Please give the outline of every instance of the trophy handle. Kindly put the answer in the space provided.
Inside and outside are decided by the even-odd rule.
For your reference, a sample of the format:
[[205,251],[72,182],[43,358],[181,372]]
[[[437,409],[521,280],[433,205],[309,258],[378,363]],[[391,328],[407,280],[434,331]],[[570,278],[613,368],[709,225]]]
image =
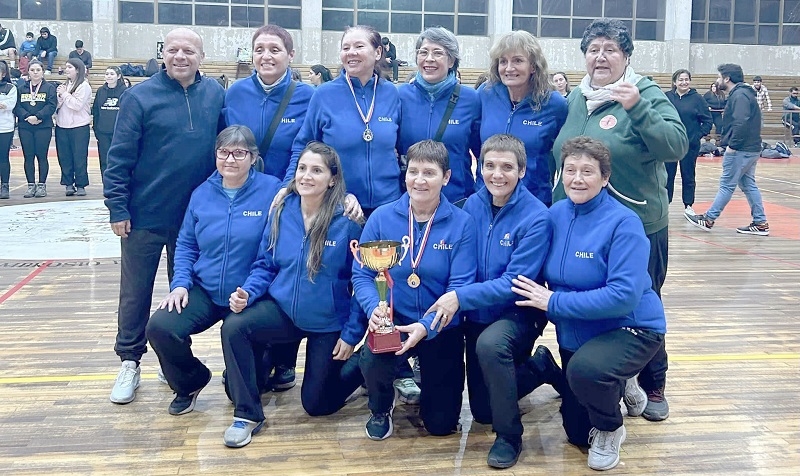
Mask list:
[[408,235],[406,235],[402,237],[402,242],[401,246],[403,250],[402,254],[399,260],[398,259],[398,264],[401,265],[403,260],[406,256],[408,252],[410,245],[410,239]]
[[363,268],[364,264],[363,263],[359,257],[359,244],[358,240],[354,239],[350,241],[350,250],[356,262],[358,262],[361,267]]

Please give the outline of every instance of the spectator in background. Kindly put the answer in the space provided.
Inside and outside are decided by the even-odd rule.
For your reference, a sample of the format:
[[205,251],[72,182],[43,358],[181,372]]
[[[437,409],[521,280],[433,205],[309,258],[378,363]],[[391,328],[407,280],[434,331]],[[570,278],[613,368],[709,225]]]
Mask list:
[[762,84],[762,80],[761,76],[754,76],[753,81],[752,87],[756,92],[756,101],[761,112],[761,128],[764,124],[764,117],[763,113],[766,106],[766,111],[771,112],[772,110],[772,106],[768,91],[766,87]]
[[122,80],[126,87],[127,88],[131,88],[132,86],[132,85],[129,79],[125,77],[123,77]]
[[8,55],[9,59],[8,63],[9,67],[14,67],[15,61],[17,54],[15,39],[12,32],[8,29],[1,26],[0,24],[0,54]]
[[309,81],[315,86],[318,86],[333,79],[330,70],[326,67],[320,64],[316,64],[311,67],[308,76]]
[[17,89],[11,81],[9,73],[9,67],[5,61],[0,61],[0,199],[9,199],[9,188],[10,168],[9,153],[14,134],[15,122],[14,109],[18,101]]
[[119,110],[119,101],[122,94],[127,88],[124,83],[120,69],[116,66],[109,66],[105,73],[105,82],[97,91],[92,108],[93,124],[94,133],[97,140],[101,174],[101,178],[107,166],[107,157],[114,131],[114,127]]
[[477,89],[484,83],[488,80],[489,76],[489,72],[483,72],[477,77],[475,82],[474,84],[474,88]]
[[557,91],[563,96],[566,97],[568,96],[571,90],[569,82],[564,72],[557,72],[553,74],[552,79]]
[[49,74],[52,73],[53,63],[58,51],[57,46],[57,37],[51,34],[48,27],[42,27],[40,30],[40,36],[36,44],[36,55],[43,64],[46,60],[47,66],[45,74]]
[[69,53],[69,59],[75,58],[80,59],[84,64],[87,70],[91,69],[92,65],[92,57],[91,53],[83,48],[84,45],[82,40],[76,40],[75,45],[75,49]]
[[392,80],[394,83],[398,83],[399,67],[399,63],[397,59],[396,48],[394,44],[390,41],[388,37],[383,37],[382,42],[385,52],[385,60],[388,66],[392,68]]
[[36,40],[34,40],[34,35],[31,31],[26,33],[25,41],[22,42],[19,49],[19,57],[25,57],[29,60],[33,59],[36,53]]
[[790,87],[789,94],[783,101],[782,108],[784,112],[782,119],[782,123],[784,127],[784,142],[788,144],[792,144],[796,147],[800,147],[800,90],[796,87]]
[[712,83],[708,91],[703,96],[707,103],[718,139],[721,138],[722,132],[722,113],[725,107],[727,101],[725,93],[717,88],[716,83]]

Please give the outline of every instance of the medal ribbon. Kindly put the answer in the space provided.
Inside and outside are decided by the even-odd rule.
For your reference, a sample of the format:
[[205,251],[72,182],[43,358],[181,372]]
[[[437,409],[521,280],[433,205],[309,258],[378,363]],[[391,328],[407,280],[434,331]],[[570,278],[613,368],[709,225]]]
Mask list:
[[411,258],[412,273],[416,273],[416,270],[421,260],[430,232],[438,207],[435,209],[426,226],[419,251],[415,259],[414,254],[414,245],[415,241],[413,232],[415,227],[413,223],[414,219],[411,205],[409,205],[409,235],[410,239],[409,250]]
[[31,84],[29,88],[32,96],[30,101],[36,102],[36,99],[38,95],[38,93],[42,85],[44,80],[41,80],[37,86],[35,91],[34,92],[33,87]]
[[346,77],[346,81],[350,89],[352,94],[358,111],[367,129],[369,129],[368,123],[369,123],[373,114],[374,110],[378,80],[377,76],[373,76],[374,80],[373,95],[370,107],[366,116],[364,114],[359,104],[353,87],[350,78],[349,74],[345,73]]

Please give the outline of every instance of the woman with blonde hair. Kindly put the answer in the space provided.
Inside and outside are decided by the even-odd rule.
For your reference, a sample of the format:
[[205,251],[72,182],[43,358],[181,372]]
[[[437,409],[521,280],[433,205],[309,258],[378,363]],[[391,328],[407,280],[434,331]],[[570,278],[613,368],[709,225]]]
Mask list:
[[[480,136],[482,142],[498,133],[512,134],[524,142],[528,159],[526,175],[523,179],[524,186],[548,207],[552,201],[549,167],[550,153],[553,143],[566,119],[567,113],[567,101],[554,87],[548,71],[548,64],[540,45],[534,36],[525,31],[512,31],[502,36],[490,51],[491,63],[488,82],[479,88],[482,109]],[[478,175],[478,189],[482,184],[482,178]]]

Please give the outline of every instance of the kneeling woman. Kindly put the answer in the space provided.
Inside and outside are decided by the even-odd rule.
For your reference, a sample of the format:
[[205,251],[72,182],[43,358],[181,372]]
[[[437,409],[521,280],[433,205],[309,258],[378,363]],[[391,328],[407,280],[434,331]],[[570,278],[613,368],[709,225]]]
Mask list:
[[225,446],[244,447],[263,426],[264,418],[257,378],[256,349],[268,344],[295,342],[307,337],[305,369],[300,399],[304,409],[311,416],[332,414],[343,406],[347,397],[363,383],[354,348],[364,336],[367,320],[352,296],[350,282],[353,257],[349,250],[349,242],[360,237],[361,227],[344,216],[345,183],[339,157],[333,148],[318,142],[311,142],[300,155],[294,177],[287,187],[288,194],[278,202],[263,236],[258,258],[244,284],[230,295],[230,309],[235,313],[226,318],[222,327],[222,342],[230,396],[235,406],[233,423],[224,434]]
[[526,152],[523,142],[508,134],[497,134],[485,141],[481,150],[481,173],[485,186],[468,198],[463,209],[476,220],[478,230],[489,231],[478,236],[478,270],[476,282],[445,294],[433,307],[451,316],[460,309],[465,312],[466,368],[470,407],[474,420],[484,424],[491,424],[497,436],[486,461],[494,468],[505,468],[515,465],[520,453],[523,430],[517,401],[543,383],[559,381],[560,371],[547,348],[540,346],[533,358],[531,352],[536,339],[541,336],[548,319],[542,310],[514,306],[517,295],[511,291],[511,280],[518,275],[530,276],[542,283],[541,270],[550,247],[552,223],[546,206],[532,194],[521,180],[526,175]]
[[[464,381],[464,345],[459,316],[447,315],[442,311],[428,312],[430,307],[440,295],[474,282],[476,268],[476,243],[474,222],[467,213],[448,202],[442,192],[450,177],[447,148],[440,142],[425,140],[411,146],[407,151],[408,165],[406,176],[407,193],[397,200],[378,208],[367,221],[361,242],[377,240],[410,241],[408,253],[403,261],[388,271],[393,281],[394,319],[400,331],[409,334],[397,356],[416,346],[421,375],[420,415],[427,430],[434,435],[446,435],[456,431],[459,419]],[[373,353],[366,346],[362,352],[360,364],[367,386],[371,416],[366,425],[367,436],[375,441],[390,437],[393,430],[394,386],[396,357],[394,353]],[[370,331],[377,329],[385,315],[380,311],[378,294],[374,281],[376,272],[355,263],[353,273],[355,295],[369,318]]]
[[563,186],[568,199],[557,202],[550,209],[554,224],[552,245],[544,266],[544,275],[550,287],[550,291],[524,276],[514,280],[514,291],[526,298],[517,304],[545,310],[550,321],[555,324],[560,353],[568,388],[563,388],[561,412],[568,440],[579,447],[590,443],[588,466],[596,470],[608,470],[618,465],[620,446],[627,436],[619,404],[623,394],[634,393],[639,396],[630,415],[639,416],[643,411],[648,399],[634,379],[661,346],[666,330],[664,310],[660,299],[652,289],[648,269],[649,244],[641,221],[636,214],[608,195],[606,188],[611,172],[610,153],[602,142],[582,136],[565,141],[561,149]]
[[158,357],[165,377],[176,395],[169,407],[169,414],[181,415],[192,411],[199,393],[211,379],[211,371],[192,354],[190,336],[203,332],[230,314],[228,297],[244,281],[257,254],[267,220],[269,203],[280,187],[280,181],[274,177],[258,173],[251,167],[258,157],[258,148],[252,133],[246,126],[231,126],[220,132],[215,145],[217,170],[193,192],[177,240],[174,262],[174,275],[170,284],[171,291],[150,319],[146,329],[147,338]]

